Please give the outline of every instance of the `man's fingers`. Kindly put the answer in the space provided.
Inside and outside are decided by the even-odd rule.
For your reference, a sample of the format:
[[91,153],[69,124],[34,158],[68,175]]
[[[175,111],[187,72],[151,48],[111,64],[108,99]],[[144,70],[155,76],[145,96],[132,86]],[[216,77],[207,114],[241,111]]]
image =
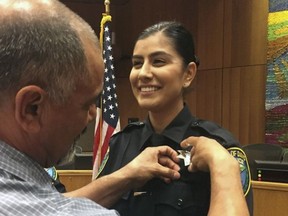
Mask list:
[[159,164],[158,169],[160,170],[156,171],[160,173],[160,175],[158,177],[162,178],[164,181],[168,183],[171,182],[171,179],[175,180],[180,178],[180,174],[178,171],[180,170],[180,166],[178,165],[179,159],[180,158],[177,158],[178,153],[176,151],[171,148],[167,146],[160,146],[159,149],[158,162]]
[[162,166],[159,163],[158,169],[156,173],[160,173],[156,176],[162,179],[166,182],[171,182],[171,180],[175,180],[180,178],[180,173],[177,171],[173,169],[172,169]]
[[180,178],[180,174],[178,171],[180,170],[180,166],[178,165],[179,159],[180,158],[177,158],[178,153],[174,150],[171,148],[167,146],[160,146],[159,149],[158,162],[159,164],[158,169],[159,169],[157,172],[161,173],[158,177],[162,178],[164,181],[168,183],[171,182],[171,179],[178,179]]
[[197,142],[198,137],[192,137],[192,136],[184,140],[180,143],[181,148],[186,149],[190,147],[190,148],[194,146]]
[[167,146],[160,146],[158,147],[159,149],[159,157],[163,156],[167,156],[171,158],[172,160],[173,158],[173,161],[177,163],[179,162],[178,153],[174,150],[171,148]]
[[180,168],[178,164],[180,160],[177,157],[178,153],[170,147],[168,146],[160,146],[158,147],[147,147],[144,151],[146,152],[145,155],[151,155],[149,156],[155,159],[153,159],[154,163],[153,168],[151,170],[154,176],[159,178],[164,179],[165,182],[171,182],[169,181],[180,178],[180,176],[179,172]]
[[[158,160],[158,162],[162,165],[167,167],[176,171],[179,171],[180,170],[180,166],[168,157],[162,156],[160,156]],[[178,161],[180,160],[177,157]]]
[[188,167],[188,171],[191,172],[196,172],[197,170],[197,168],[192,164],[194,163],[190,163]]

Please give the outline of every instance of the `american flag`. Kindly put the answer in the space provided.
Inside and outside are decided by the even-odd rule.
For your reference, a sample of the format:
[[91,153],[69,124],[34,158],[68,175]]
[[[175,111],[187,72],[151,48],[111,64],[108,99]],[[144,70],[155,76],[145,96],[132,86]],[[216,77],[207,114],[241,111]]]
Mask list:
[[96,178],[99,171],[100,166],[109,148],[109,140],[112,135],[120,130],[120,119],[119,117],[117,100],[115,79],[113,62],[112,49],[112,41],[110,27],[111,20],[111,16],[104,14],[101,23],[100,42],[102,46],[103,56],[105,68],[104,75],[104,83],[102,95],[100,100],[99,107],[97,107],[97,114],[95,127],[95,131],[93,151],[94,164],[93,167],[93,179]]

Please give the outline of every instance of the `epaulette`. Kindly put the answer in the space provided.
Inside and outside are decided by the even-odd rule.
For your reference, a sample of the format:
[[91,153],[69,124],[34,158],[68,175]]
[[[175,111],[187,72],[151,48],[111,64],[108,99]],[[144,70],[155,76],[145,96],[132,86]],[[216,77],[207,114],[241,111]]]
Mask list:
[[130,123],[124,127],[124,128],[117,132],[112,135],[110,139],[114,138],[112,137],[119,135],[117,134],[121,134],[127,132],[131,129],[135,129],[135,127],[137,127],[141,126],[141,127],[145,125],[145,124],[144,122],[136,121],[138,122],[134,122]]
[[135,122],[132,122],[128,124],[128,125],[124,127],[122,131],[124,132],[133,128],[138,127],[136,128],[143,127],[145,124],[146,123],[139,121]]
[[222,141],[221,143],[225,145],[226,143],[231,144],[239,145],[239,141],[235,139],[233,135],[227,130],[221,127],[217,124],[213,122],[199,119],[195,120],[197,121],[192,122],[191,126],[194,127],[198,127],[202,129],[208,133],[210,135],[212,139],[213,137],[217,139],[217,141]]

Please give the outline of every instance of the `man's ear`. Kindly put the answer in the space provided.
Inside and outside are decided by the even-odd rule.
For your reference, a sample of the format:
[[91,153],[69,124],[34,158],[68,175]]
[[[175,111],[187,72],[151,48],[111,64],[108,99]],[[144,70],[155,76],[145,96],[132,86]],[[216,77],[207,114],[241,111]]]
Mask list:
[[185,73],[184,83],[183,86],[186,87],[190,86],[190,85],[194,79],[197,71],[197,67],[195,63],[194,62],[190,62],[187,67]]
[[23,129],[28,132],[36,132],[40,129],[41,125],[41,117],[40,119],[43,109],[43,105],[46,93],[42,88],[38,87],[39,86],[29,85],[31,86],[26,86],[20,89],[17,93],[15,97],[15,118],[16,120]]

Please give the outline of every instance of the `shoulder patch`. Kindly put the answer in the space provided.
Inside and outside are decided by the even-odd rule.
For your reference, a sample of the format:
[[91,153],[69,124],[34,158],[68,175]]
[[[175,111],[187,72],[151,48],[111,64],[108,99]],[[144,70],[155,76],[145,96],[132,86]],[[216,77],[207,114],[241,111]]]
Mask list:
[[53,166],[54,167],[44,168],[45,170],[53,180],[57,180],[57,172],[55,167]]
[[248,161],[245,153],[241,148],[237,147],[232,147],[227,149],[230,154],[237,160],[240,166],[241,181],[244,194],[246,196],[250,190],[251,186],[251,176]]

